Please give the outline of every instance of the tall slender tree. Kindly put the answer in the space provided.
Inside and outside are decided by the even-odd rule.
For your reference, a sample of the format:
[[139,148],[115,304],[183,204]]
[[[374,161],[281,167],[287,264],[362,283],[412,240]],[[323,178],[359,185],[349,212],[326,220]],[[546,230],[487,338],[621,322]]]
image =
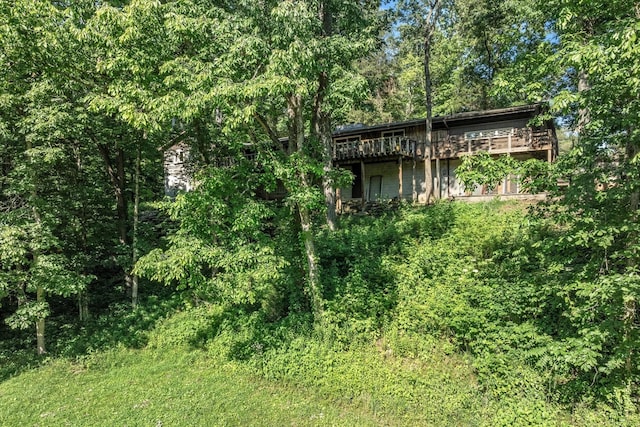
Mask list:
[[397,3],[400,21],[412,31],[418,31],[421,35],[421,42],[423,59],[422,63],[424,78],[424,102],[426,114],[425,125],[426,123],[425,136],[425,156],[424,160],[425,180],[425,190],[426,196],[425,203],[429,203],[433,195],[433,179],[431,169],[432,123],[433,111],[433,102],[431,68],[432,68],[431,58],[433,49],[434,36],[437,30],[440,16],[442,8],[447,7],[444,0],[433,0],[425,1],[405,0]]

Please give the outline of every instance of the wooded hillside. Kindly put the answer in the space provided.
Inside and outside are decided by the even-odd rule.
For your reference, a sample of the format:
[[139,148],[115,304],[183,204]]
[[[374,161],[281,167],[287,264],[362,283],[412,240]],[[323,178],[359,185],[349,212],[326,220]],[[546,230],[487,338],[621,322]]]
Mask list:
[[[258,352],[283,361],[302,351],[285,338],[301,330],[326,344],[366,343],[411,358],[420,358],[420,343],[443,339],[452,354],[470,355],[482,391],[504,397],[524,386],[513,378],[529,381],[536,399],[568,409],[598,404],[617,421],[638,411],[640,323],[639,208],[640,7],[632,0],[471,1],[441,0],[391,2],[314,0],[266,1],[155,0],[101,1],[0,0],[0,354],[4,379],[50,356],[80,355],[116,344],[146,346],[147,328],[176,309],[216,306],[224,315],[207,317],[193,340],[198,343],[214,342],[220,354],[254,363]],[[459,177],[469,185],[493,185],[507,175],[518,176],[530,192],[546,192],[550,197],[527,215],[440,203],[414,211],[403,206],[397,214],[379,218],[335,218],[335,190],[354,179],[352,173],[333,165],[331,135],[336,125],[425,118],[425,143],[430,146],[432,115],[526,104],[545,101],[551,117],[571,135],[572,149],[552,165],[538,162],[516,165],[509,157],[467,156]],[[163,197],[162,150],[179,142],[188,146],[194,158],[195,189],[170,200]],[[287,195],[280,203],[256,197],[281,186]],[[267,360],[262,375],[288,378]],[[227,323],[246,340],[242,342],[220,326]]]

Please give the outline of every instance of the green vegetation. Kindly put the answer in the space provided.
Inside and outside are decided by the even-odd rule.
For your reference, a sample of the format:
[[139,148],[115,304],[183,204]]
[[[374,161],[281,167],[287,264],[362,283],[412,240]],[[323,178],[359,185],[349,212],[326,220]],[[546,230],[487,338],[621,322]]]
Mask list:
[[[640,131],[640,14],[636,0],[397,1],[389,14],[377,2],[350,0],[243,1],[207,0],[0,0],[0,423],[5,424],[181,424],[184,414],[202,408],[200,423],[331,424],[639,425],[640,373]],[[334,169],[331,152],[331,128],[351,120],[379,122],[541,101],[571,129],[572,147],[552,166],[479,156],[467,159],[458,172],[466,184],[494,185],[506,174],[518,174],[531,191],[548,191],[550,199],[526,212],[514,205],[493,204],[470,206],[444,203],[385,212],[379,217],[334,218],[335,189],[350,183],[351,173]],[[170,201],[162,196],[162,151],[176,143],[188,148],[197,188]],[[287,196],[279,203],[257,197],[283,185]]]
[[[615,385],[615,374],[601,371],[608,381],[594,381],[588,355],[597,359],[608,357],[606,347],[594,348],[586,340],[582,344],[570,324],[573,315],[552,269],[556,262],[545,257],[560,233],[545,227],[545,220],[528,215],[526,206],[494,202],[475,205],[444,203],[425,208],[403,208],[375,217],[344,217],[339,231],[316,235],[320,255],[325,304],[324,325],[314,325],[312,317],[304,313],[274,314],[274,306],[224,298],[228,302],[192,304],[197,294],[186,288],[177,299],[148,298],[133,312],[95,320],[82,329],[66,331],[57,341],[75,344],[54,349],[62,356],[39,361],[24,353],[12,354],[19,342],[5,342],[1,352],[4,380],[0,385],[1,425],[93,425],[97,424],[162,425],[382,425],[635,425],[639,420],[624,384]],[[550,365],[561,350],[563,363]]]

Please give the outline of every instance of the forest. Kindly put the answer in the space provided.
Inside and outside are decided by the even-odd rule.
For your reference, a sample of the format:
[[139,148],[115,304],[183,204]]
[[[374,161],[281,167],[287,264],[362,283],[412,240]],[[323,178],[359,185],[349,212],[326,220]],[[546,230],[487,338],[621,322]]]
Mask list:
[[[640,205],[640,2],[629,0],[237,0],[0,0],[0,409],[0,425],[108,425],[234,425],[640,425]],[[335,215],[336,189],[353,179],[351,172],[334,167],[331,156],[332,132],[340,125],[383,123],[418,118],[426,120],[428,145],[433,116],[530,104],[545,104],[542,120],[555,120],[563,150],[555,163],[527,162],[526,168],[509,157],[468,156],[458,174],[466,186],[491,185],[517,173],[528,192],[548,194],[544,202],[466,204],[427,198],[427,204],[389,203],[374,215]],[[195,188],[169,199],[163,190],[163,152],[177,142],[190,148]],[[258,196],[282,186],[287,192],[283,200],[265,200]],[[166,377],[179,370],[194,380]],[[175,411],[159,403],[176,397]],[[74,408],[74,398],[90,409]],[[91,401],[93,388],[104,394]]]

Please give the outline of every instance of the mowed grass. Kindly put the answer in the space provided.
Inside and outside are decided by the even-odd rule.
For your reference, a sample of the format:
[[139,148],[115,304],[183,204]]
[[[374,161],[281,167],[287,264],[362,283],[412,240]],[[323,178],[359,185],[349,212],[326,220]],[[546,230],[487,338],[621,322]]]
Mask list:
[[304,426],[338,425],[345,426],[392,425],[394,420],[384,419],[364,408],[328,400],[307,389],[270,382],[253,375],[239,365],[232,363],[218,364],[204,353],[175,351],[163,353],[140,350],[136,351],[122,349],[87,359],[86,363],[80,364],[57,360],[43,367],[22,374],[0,384],[0,426],[281,426],[285,425]]

